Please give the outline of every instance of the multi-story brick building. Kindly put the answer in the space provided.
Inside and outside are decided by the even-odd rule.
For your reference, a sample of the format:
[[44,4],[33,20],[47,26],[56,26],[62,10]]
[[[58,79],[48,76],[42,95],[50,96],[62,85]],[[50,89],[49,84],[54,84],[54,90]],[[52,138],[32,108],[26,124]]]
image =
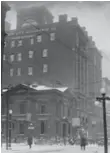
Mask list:
[[[62,17],[61,15],[59,23],[53,23],[50,25],[44,25],[38,30],[39,27],[31,27],[27,29],[20,29],[20,31],[10,32],[9,36],[6,41],[6,46],[5,50],[7,55],[6,56],[6,60],[8,57],[8,61],[4,61],[4,65],[8,68],[6,70],[4,67],[4,71],[6,78],[6,79],[3,84],[8,84],[9,82],[12,84],[16,84],[27,81],[31,83],[36,82],[43,82],[43,84],[48,82],[52,84],[57,80],[61,82],[62,84],[70,86],[75,88],[75,72],[74,74],[75,68],[75,49],[73,52],[72,48],[75,48],[76,42],[76,27],[83,36],[82,30],[81,32],[79,25],[78,27],[77,24],[77,19],[73,19],[73,21],[67,23],[66,16]],[[5,56],[4,54],[4,58],[5,60]],[[29,73],[27,72],[30,71]]]
[[[4,86],[7,86],[9,84],[13,85],[21,83],[30,84],[34,83],[41,84],[48,86],[66,86],[72,89],[76,96],[78,109],[77,110],[77,115],[85,118],[89,118],[90,124],[90,131],[92,131],[92,122],[96,117],[93,112],[94,108],[93,102],[97,92],[98,94],[100,90],[101,78],[101,57],[100,53],[94,44],[90,37],[89,38],[85,28],[82,28],[78,23],[77,18],[72,18],[72,21],[67,21],[67,15],[59,15],[59,21],[55,23],[47,24],[39,26],[32,26],[24,27],[19,30],[12,31],[7,35],[9,35],[6,40],[5,48],[4,61]],[[97,89],[95,86],[97,82]]]
[[[11,109],[13,113],[12,114],[12,138],[19,137],[26,137],[30,134],[31,134],[35,137],[39,138],[42,137],[46,138],[50,138],[58,136],[62,138],[65,136],[67,137],[68,135],[72,136],[75,135],[75,128],[72,127],[72,118],[77,116],[76,109],[76,100],[74,96],[70,93],[68,88],[46,88],[37,87],[36,89],[29,87],[25,85],[18,85],[9,90],[10,93],[8,98],[9,102],[9,109]],[[5,130],[6,113],[6,109],[5,105],[6,99],[5,95],[3,95],[2,112],[2,129],[5,136]],[[33,130],[29,130],[30,123],[32,123],[34,127],[34,129]]]

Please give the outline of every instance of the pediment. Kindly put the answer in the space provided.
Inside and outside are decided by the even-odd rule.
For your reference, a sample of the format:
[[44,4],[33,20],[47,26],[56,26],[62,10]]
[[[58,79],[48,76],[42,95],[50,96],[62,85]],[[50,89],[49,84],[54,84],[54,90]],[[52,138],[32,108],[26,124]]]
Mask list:
[[28,86],[23,84],[20,84],[15,86],[8,88],[10,89],[5,92],[9,91],[11,94],[23,94],[28,92],[32,90],[33,91],[35,90],[33,89]]

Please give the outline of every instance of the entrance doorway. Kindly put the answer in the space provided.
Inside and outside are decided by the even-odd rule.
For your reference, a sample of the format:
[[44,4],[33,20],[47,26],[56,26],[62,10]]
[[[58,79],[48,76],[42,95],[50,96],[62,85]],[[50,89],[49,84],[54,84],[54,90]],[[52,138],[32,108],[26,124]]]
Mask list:
[[63,123],[63,137],[66,137],[67,126],[66,123]]

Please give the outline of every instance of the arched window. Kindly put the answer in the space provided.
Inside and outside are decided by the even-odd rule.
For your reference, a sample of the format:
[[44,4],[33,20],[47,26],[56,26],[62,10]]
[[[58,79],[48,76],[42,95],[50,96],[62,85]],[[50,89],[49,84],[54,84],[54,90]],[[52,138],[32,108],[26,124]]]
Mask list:
[[41,134],[44,134],[45,132],[45,125],[44,121],[41,121]]

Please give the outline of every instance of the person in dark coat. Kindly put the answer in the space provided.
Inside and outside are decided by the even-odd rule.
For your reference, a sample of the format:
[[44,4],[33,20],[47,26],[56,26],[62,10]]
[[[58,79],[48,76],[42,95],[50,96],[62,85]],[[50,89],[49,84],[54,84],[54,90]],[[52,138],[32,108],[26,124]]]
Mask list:
[[86,148],[86,139],[87,138],[83,137],[81,139],[81,151],[82,149],[85,150]]
[[32,137],[30,137],[32,136],[28,137],[28,143],[30,149],[32,146]]

